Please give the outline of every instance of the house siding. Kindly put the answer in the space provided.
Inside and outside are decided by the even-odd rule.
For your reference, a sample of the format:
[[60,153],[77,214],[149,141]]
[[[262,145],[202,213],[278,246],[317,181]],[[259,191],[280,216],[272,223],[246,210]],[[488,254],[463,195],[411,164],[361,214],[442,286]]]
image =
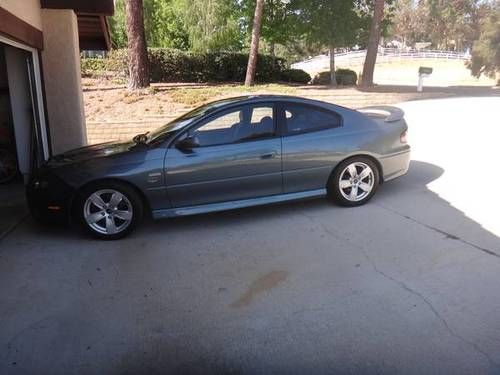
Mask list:
[[42,31],[42,21],[40,1],[38,0],[0,0],[0,7],[11,13],[17,17],[22,20],[41,31]]

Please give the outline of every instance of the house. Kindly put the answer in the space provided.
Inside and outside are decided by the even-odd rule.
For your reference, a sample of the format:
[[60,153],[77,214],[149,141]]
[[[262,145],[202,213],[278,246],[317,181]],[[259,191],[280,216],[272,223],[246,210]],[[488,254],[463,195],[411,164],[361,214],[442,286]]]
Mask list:
[[17,156],[17,168],[26,181],[34,165],[48,159],[50,155],[60,153],[86,144],[86,131],[80,69],[80,50],[105,50],[110,48],[109,28],[106,17],[114,13],[114,0],[0,0],[0,149],[8,150]]

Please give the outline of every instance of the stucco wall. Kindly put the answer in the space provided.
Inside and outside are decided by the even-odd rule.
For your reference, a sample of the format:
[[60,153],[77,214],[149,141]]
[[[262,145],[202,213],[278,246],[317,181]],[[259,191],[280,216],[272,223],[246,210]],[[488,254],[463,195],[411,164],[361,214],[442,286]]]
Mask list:
[[0,6],[17,17],[28,23],[37,29],[42,30],[42,21],[40,0],[0,0]]
[[42,20],[44,43],[44,49],[42,53],[42,60],[48,116],[50,128],[52,147],[54,154],[85,145],[87,141],[84,112],[83,96],[81,85],[80,58],[77,21],[75,13],[71,10],[54,10],[42,9]]

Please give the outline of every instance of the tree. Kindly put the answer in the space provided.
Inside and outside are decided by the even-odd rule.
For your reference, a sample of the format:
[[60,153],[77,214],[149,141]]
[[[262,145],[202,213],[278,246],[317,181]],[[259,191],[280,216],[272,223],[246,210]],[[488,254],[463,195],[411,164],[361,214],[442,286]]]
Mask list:
[[125,13],[125,4],[124,0],[117,0],[115,3],[115,11],[113,16],[109,18],[110,29],[112,45],[115,48],[126,48],[127,44]]
[[[147,45],[151,47],[160,47],[175,48],[185,50],[190,49],[189,35],[184,26],[180,2],[182,0],[144,0],[144,23]],[[125,14],[125,0],[117,0],[115,3],[115,14],[109,19],[113,46],[115,48],[123,48],[127,47],[126,25]]]
[[304,34],[306,39],[310,44],[317,45],[328,48],[330,57],[330,69],[331,85],[336,86],[335,67],[335,49],[350,47],[357,43],[360,34],[361,18],[361,11],[358,7],[359,3],[352,0],[292,0],[291,4],[299,21],[298,27],[300,27]]
[[493,77],[495,77],[496,74],[497,84],[500,84],[500,6],[497,6],[495,10],[482,22],[480,29],[480,35],[478,40],[473,44],[471,61],[469,67],[473,75],[478,77],[483,74]]
[[382,23],[384,12],[385,0],[374,0],[374,12],[372,22],[371,21],[370,33],[367,46],[367,50],[363,68],[361,87],[368,87],[373,85],[373,77],[380,39],[382,30]]
[[145,36],[143,10],[143,0],[126,0],[126,25],[128,44],[129,90],[132,90],[149,87],[149,66]]
[[417,42],[425,41],[426,35],[425,29],[426,27],[426,20],[424,7],[419,3],[417,3],[413,0],[398,0],[395,5],[395,10],[393,19],[390,25],[390,37],[395,38],[406,46],[412,46]]
[[[289,5],[290,0],[266,0],[265,6],[263,12],[261,30],[261,41],[264,41],[270,55],[274,57],[276,54],[276,46],[279,45],[287,47],[288,43],[295,41],[297,37],[295,21],[293,12]],[[254,15],[256,4],[256,0],[241,0],[241,12],[245,21],[244,28],[251,30],[251,25]]]
[[198,52],[221,51],[238,51],[242,49],[243,45],[243,35],[238,18],[239,14],[238,5],[235,0],[179,0],[180,13],[177,15],[181,17],[183,24],[189,36],[191,50]]
[[264,4],[264,0],[257,0],[256,3],[252,31],[252,36],[248,62],[245,83],[246,86],[251,86],[254,82],[256,69],[257,65],[257,61],[259,49],[259,42],[262,22],[263,8]]
[[180,0],[144,0],[144,15],[146,38],[148,46],[152,47],[173,48],[184,50],[190,49],[189,35],[183,22],[183,18],[178,15],[182,15]]

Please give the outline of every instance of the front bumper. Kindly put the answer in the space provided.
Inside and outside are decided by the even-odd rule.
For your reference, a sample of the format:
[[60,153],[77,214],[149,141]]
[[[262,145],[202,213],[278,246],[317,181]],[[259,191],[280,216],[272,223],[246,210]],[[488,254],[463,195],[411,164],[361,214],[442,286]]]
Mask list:
[[39,221],[45,223],[68,223],[71,217],[71,206],[75,192],[75,190],[58,177],[50,173],[47,173],[35,176],[31,179],[26,188],[26,195],[29,209],[32,215]]

